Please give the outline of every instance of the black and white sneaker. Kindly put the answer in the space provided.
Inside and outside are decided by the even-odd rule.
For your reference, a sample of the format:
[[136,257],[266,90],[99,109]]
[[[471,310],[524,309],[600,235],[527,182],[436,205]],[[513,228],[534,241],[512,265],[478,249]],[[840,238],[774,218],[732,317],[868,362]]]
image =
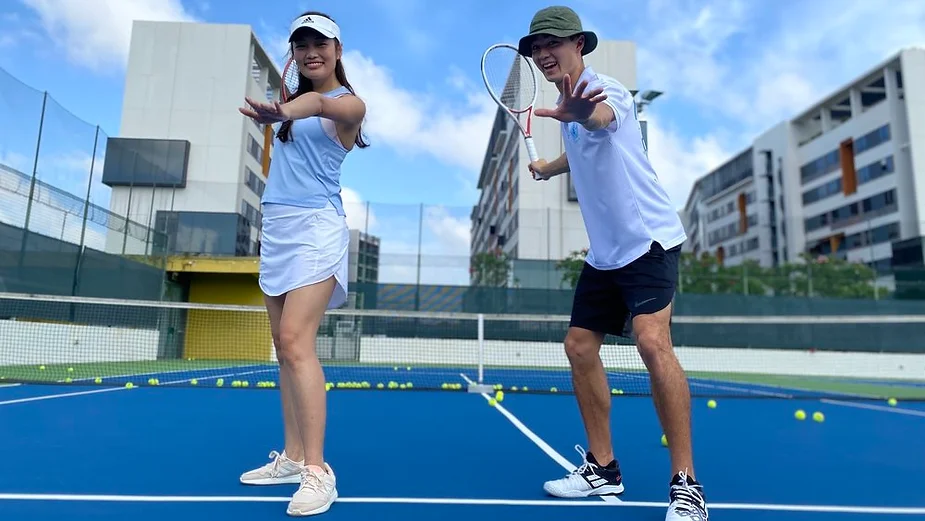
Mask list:
[[665,521],[708,521],[709,518],[702,485],[689,477],[685,472],[680,472],[671,480],[669,497],[670,501]]
[[564,477],[556,480],[548,481],[544,484],[544,490],[550,495],[563,498],[577,498],[595,495],[609,495],[622,494],[624,490],[621,473],[616,459],[606,467],[600,466],[591,454],[577,444],[575,448],[582,457],[583,464]]

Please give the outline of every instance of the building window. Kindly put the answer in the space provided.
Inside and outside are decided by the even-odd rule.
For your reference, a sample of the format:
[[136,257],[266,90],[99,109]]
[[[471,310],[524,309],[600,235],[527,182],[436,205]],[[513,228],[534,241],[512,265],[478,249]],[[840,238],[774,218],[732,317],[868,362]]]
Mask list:
[[250,168],[245,166],[245,185],[259,197],[263,196],[265,188],[265,183],[262,178],[253,172]]
[[258,163],[262,163],[263,159],[263,148],[258,142],[252,135],[248,133],[248,142],[247,151]]

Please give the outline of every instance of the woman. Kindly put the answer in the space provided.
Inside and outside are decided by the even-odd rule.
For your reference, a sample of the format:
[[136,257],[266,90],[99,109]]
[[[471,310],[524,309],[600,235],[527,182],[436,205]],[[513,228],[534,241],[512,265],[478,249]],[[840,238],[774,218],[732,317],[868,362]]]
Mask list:
[[323,456],[326,412],[325,377],[315,349],[315,336],[326,309],[339,307],[346,301],[349,235],[340,193],[340,164],[353,147],[365,148],[361,126],[367,109],[347,81],[341,58],[343,52],[338,25],[328,16],[318,12],[306,12],[294,21],[290,30],[290,50],[301,75],[297,94],[286,103],[263,103],[247,98],[247,107],[239,111],[261,124],[282,123],[277,133],[272,164],[262,201],[263,217],[259,284],[263,291],[280,368],[280,393],[283,406],[285,445],[282,455],[271,451],[271,463],[241,475],[241,483],[258,485],[300,483],[286,511],[291,515],[312,515],[327,511],[337,496],[335,475]]

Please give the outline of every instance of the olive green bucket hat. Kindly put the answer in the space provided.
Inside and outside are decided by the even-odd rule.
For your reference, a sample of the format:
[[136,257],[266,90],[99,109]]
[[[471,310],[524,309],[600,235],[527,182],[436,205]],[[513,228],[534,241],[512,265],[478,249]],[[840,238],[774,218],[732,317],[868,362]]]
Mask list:
[[553,6],[542,9],[535,14],[531,22],[528,35],[520,39],[518,49],[520,54],[528,57],[532,55],[531,47],[534,39],[541,35],[548,35],[565,38],[580,34],[584,35],[585,41],[582,51],[583,56],[595,50],[598,43],[598,37],[593,31],[584,31],[579,16],[571,8],[563,6]]

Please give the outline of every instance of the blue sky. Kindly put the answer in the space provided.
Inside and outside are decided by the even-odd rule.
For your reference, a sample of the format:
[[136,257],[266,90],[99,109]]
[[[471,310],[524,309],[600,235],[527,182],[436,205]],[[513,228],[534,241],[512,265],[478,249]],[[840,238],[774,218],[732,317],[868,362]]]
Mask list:
[[[278,56],[283,54],[285,32],[291,19],[306,8],[329,12],[343,28],[348,76],[370,107],[368,129],[374,146],[350,155],[342,175],[348,198],[356,207],[369,201],[380,230],[388,228],[393,265],[392,279],[412,280],[420,204],[425,204],[424,254],[433,256],[422,278],[435,282],[465,279],[469,213],[478,196],[475,185],[493,110],[483,91],[477,63],[484,48],[498,41],[514,42],[527,29],[532,12],[550,3],[530,0],[505,3],[492,0],[441,3],[424,0],[386,0],[261,2],[230,0],[9,0],[0,19],[0,65],[11,77],[0,74],[0,109],[14,115],[0,124],[0,161],[31,172],[42,92],[47,90],[56,104],[39,169],[41,179],[83,195],[96,124],[108,135],[118,135],[125,67],[132,19],[173,20],[250,24],[263,43]],[[607,0],[562,1],[579,12],[587,26],[606,39],[636,41],[639,87],[666,91],[648,110],[650,157],[677,206],[682,206],[693,181],[743,148],[754,135],[796,113],[902,47],[925,44],[925,3],[909,1],[884,10],[877,2],[703,0],[657,0],[629,4]],[[94,200],[105,204],[105,187],[93,186]],[[365,223],[365,214],[353,212],[351,224]],[[85,150],[83,157],[67,149]]]

